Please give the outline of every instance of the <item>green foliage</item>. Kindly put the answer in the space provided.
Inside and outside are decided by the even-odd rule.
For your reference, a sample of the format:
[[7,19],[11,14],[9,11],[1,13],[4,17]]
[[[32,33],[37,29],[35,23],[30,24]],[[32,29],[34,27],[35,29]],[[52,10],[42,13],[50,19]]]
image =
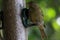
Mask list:
[[29,40],[40,40],[41,39],[40,32],[38,27],[32,27],[29,34]]

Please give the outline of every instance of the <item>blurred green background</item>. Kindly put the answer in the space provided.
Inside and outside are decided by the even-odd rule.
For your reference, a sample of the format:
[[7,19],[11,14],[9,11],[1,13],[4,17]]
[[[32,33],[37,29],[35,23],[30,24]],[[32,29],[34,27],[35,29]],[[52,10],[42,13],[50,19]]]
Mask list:
[[[45,31],[48,37],[48,39],[47,40],[60,40],[60,0],[33,0],[33,1],[37,2],[38,5],[41,9],[44,15],[44,21],[46,25],[46,28]],[[29,37],[28,38],[29,40],[41,40],[40,31],[39,30],[38,27],[31,27],[28,33],[29,34]],[[2,0],[0,0],[0,11],[2,9]],[[26,0],[27,3],[30,2],[31,0]],[[0,31],[0,33],[2,35],[2,33],[1,33],[2,31]],[[1,22],[0,22],[0,25],[1,25]],[[46,40],[46,39],[45,40]]]

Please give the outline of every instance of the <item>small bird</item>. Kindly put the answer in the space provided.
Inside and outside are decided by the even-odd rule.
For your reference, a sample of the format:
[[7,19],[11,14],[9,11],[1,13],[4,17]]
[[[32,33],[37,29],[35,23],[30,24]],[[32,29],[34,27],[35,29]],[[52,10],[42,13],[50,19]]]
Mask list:
[[28,3],[29,11],[29,18],[33,24],[37,24],[37,26],[38,26],[41,33],[41,39],[44,40],[44,38],[47,38],[47,36],[44,30],[44,22],[43,17],[44,17],[40,8],[37,4],[38,3],[36,3],[32,1]]

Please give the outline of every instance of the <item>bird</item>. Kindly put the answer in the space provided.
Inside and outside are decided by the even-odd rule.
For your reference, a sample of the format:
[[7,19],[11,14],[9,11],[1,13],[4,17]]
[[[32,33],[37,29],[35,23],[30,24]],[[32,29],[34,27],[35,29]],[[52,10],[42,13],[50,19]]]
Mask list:
[[29,14],[29,18],[32,24],[36,24],[37,25],[39,29],[41,34],[39,35],[41,35],[41,39],[44,40],[44,38],[47,38],[47,36],[44,30],[44,15],[42,14],[42,10],[41,9],[37,3],[33,1],[29,1],[31,2],[28,2]]

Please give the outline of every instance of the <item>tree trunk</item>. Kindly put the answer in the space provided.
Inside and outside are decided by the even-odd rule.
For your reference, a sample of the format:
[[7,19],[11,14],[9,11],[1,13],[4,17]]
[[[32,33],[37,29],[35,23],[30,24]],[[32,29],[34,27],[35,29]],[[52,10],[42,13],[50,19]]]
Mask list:
[[22,26],[21,16],[20,18],[21,10],[21,9],[25,7],[25,3],[24,0],[3,0],[4,2],[4,9],[3,7],[4,11],[4,12],[3,16],[4,14],[3,21],[3,25],[4,37],[5,40],[26,40],[25,31],[25,29],[23,25]]

